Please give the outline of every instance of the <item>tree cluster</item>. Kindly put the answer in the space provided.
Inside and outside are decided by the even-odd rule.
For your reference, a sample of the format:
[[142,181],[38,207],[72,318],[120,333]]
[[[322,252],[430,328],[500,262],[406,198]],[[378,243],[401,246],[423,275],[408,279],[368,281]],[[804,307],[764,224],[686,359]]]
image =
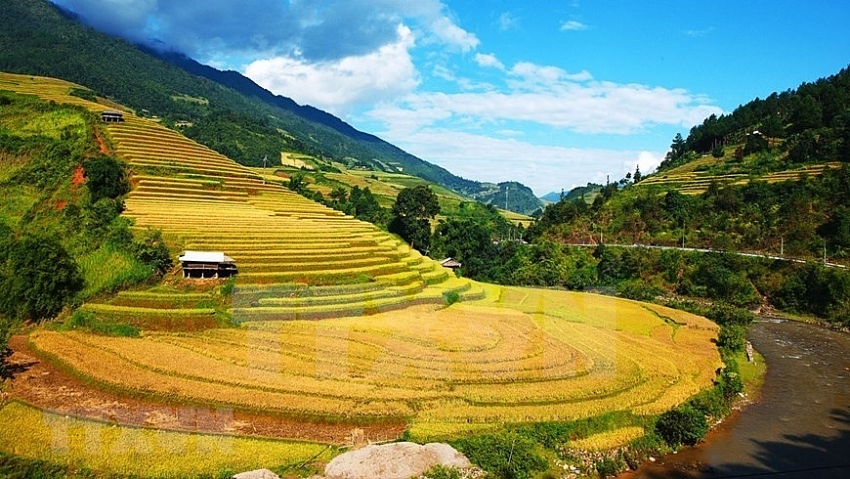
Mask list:
[[437,196],[427,185],[419,185],[411,188],[406,188],[400,191],[392,208],[392,219],[388,228],[390,232],[397,234],[419,251],[427,254],[431,243],[431,220],[441,211]]
[[803,83],[797,89],[772,94],[763,99],[758,98],[737,108],[730,114],[718,116],[712,115],[705,119],[702,124],[693,127],[686,140],[680,133],[674,138],[667,156],[658,171],[662,171],[682,164],[699,155],[715,151],[722,152],[722,145],[745,144],[744,155],[769,149],[768,138],[782,140],[780,147],[789,152],[789,164],[800,164],[815,161],[850,161],[850,69],[846,68],[834,75],[809,83]]
[[389,210],[382,208],[368,186],[362,189],[358,186],[353,186],[349,192],[341,187],[334,188],[329,195],[331,201],[325,201],[325,204],[355,217],[359,219],[379,225],[385,225],[389,220]]
[[[143,281],[156,272],[163,272],[171,266],[170,254],[155,232],[138,240],[133,237],[127,220],[118,216],[123,208],[123,197],[130,189],[125,164],[116,158],[100,153],[94,139],[100,118],[84,109],[66,105],[58,105],[19,95],[4,95],[0,107],[0,120],[18,120],[46,113],[63,118],[69,126],[35,135],[10,128],[0,134],[0,156],[12,160],[4,172],[7,176],[0,184],[0,190],[14,188],[22,202],[30,202],[29,208],[23,212],[0,203],[0,214],[7,222],[0,223],[0,314],[6,321],[41,320],[53,317],[66,307],[85,299],[80,295],[90,280],[104,289],[90,288],[89,295],[129,285],[128,280]],[[118,284],[86,277],[86,270],[78,265],[78,258],[96,256],[100,257],[119,256],[132,262],[135,275],[116,274]]]

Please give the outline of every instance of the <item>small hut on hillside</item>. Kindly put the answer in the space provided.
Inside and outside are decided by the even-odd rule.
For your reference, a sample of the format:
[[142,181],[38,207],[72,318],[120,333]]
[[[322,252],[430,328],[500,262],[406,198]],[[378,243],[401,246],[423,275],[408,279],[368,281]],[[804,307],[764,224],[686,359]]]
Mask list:
[[452,257],[448,257],[440,261],[440,264],[444,267],[454,270],[459,268],[463,265]]
[[102,112],[101,116],[102,122],[106,123],[119,122],[124,122],[123,112],[115,110],[107,110]]
[[238,270],[236,265],[234,259],[226,255],[222,252],[192,251],[187,251],[179,257],[183,271],[183,278],[228,278],[237,274]]

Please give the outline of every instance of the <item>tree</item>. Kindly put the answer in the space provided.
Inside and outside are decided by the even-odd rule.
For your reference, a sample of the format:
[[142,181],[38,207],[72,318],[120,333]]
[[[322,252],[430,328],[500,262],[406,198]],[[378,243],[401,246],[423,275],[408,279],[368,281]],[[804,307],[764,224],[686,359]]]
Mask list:
[[437,195],[426,185],[419,185],[412,188],[406,188],[399,193],[393,206],[392,211],[395,216],[408,217],[419,219],[430,219],[440,213],[440,208]]
[[151,230],[142,241],[133,243],[133,248],[135,256],[144,263],[150,266],[161,276],[167,274],[173,265],[173,261],[169,251],[163,239],[160,231],[156,230]]
[[724,148],[722,144],[717,144],[712,150],[712,156],[715,158],[719,159],[724,157],[725,156],[725,152]]
[[493,252],[492,232],[484,222],[469,218],[452,218],[444,222],[442,220],[435,230],[432,243],[435,251],[441,256],[450,256],[461,262],[463,271],[465,276],[477,278],[484,268]]
[[655,427],[657,433],[664,439],[666,443],[672,447],[676,447],[680,445],[692,446],[703,440],[708,430],[708,424],[703,413],[689,405],[686,404],[678,408],[667,412],[661,415],[658,420]]
[[334,207],[339,207],[345,204],[348,200],[348,192],[345,188],[341,186],[337,186],[331,191],[329,197],[331,198],[331,202]]
[[307,192],[307,181],[304,174],[299,172],[292,176],[291,176],[287,185],[289,189],[303,195],[306,190]]
[[55,316],[83,287],[83,279],[76,263],[56,238],[49,236],[28,236],[13,243],[8,254],[7,266],[0,277],[0,313],[9,318],[41,320]]
[[96,157],[87,159],[83,163],[83,167],[85,172],[86,182],[91,198],[91,203],[95,203],[99,200],[105,198],[114,199],[129,192],[130,188],[125,169],[121,162],[110,156],[101,155]]
[[746,141],[743,153],[745,155],[747,155],[767,150],[769,149],[769,145],[767,139],[761,134],[757,132],[752,133],[747,135]]
[[427,185],[419,185],[412,188],[406,188],[399,193],[392,209],[394,217],[389,226],[389,231],[398,234],[420,252],[428,251],[431,237],[430,220],[440,212],[440,208],[436,194],[432,192]]
[[6,320],[0,319],[0,381],[6,377],[6,359],[9,355],[10,351],[8,348],[8,341],[10,334],[9,325]]
[[639,166],[640,165],[637,165],[633,176],[633,181],[634,183],[638,183],[643,177],[640,171]]

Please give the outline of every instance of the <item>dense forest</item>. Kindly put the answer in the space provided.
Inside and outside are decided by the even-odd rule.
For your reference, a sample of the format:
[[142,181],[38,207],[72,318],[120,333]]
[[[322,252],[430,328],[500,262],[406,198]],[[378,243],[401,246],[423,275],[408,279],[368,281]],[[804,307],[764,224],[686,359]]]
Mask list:
[[780,162],[771,162],[767,168],[780,169],[790,166],[818,161],[850,161],[850,76],[850,71],[846,68],[835,75],[809,83],[804,83],[795,90],[787,90],[781,93],[773,93],[764,99],[756,99],[735,109],[731,114],[719,116],[712,115],[704,120],[702,124],[693,127],[686,139],[679,135],[674,139],[669,153],[659,169],[659,173],[695,159],[698,155],[713,152],[719,152],[724,145],[741,144],[739,154],[754,154],[771,149],[771,145],[777,145],[778,149],[786,153]]
[[[461,178],[438,166],[422,160],[372,135],[360,132],[329,114],[308,106],[300,106],[290,99],[272,94],[236,72],[221,72],[176,54],[155,53],[82,26],[72,15],[62,11],[45,0],[9,0],[4,3],[0,26],[0,71],[57,77],[84,85],[98,95],[110,98],[135,110],[138,114],[159,117],[168,125],[192,125],[185,133],[192,138],[248,166],[262,166],[263,158],[278,159],[282,151],[307,154],[323,160],[354,164],[376,170],[399,171],[426,179],[475,198],[485,186],[478,182]],[[532,193],[525,201],[537,204],[529,212],[541,205]]]

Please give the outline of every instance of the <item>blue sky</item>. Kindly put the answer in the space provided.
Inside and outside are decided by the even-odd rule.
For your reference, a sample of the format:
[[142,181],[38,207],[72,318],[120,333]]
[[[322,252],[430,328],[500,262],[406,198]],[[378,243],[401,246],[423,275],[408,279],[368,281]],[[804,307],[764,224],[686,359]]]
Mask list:
[[53,0],[95,26],[138,42],[163,44],[218,68],[238,70],[273,92],[330,111],[357,128],[375,134],[420,157],[467,178],[483,181],[521,181],[540,195],[593,182],[619,179],[638,165],[645,174],[659,164],[677,131],[684,134],[710,114],[729,112],[742,103],[830,75],[850,65],[850,3],[845,0],[648,1],[386,0],[255,0],[248,2],[221,0]]

